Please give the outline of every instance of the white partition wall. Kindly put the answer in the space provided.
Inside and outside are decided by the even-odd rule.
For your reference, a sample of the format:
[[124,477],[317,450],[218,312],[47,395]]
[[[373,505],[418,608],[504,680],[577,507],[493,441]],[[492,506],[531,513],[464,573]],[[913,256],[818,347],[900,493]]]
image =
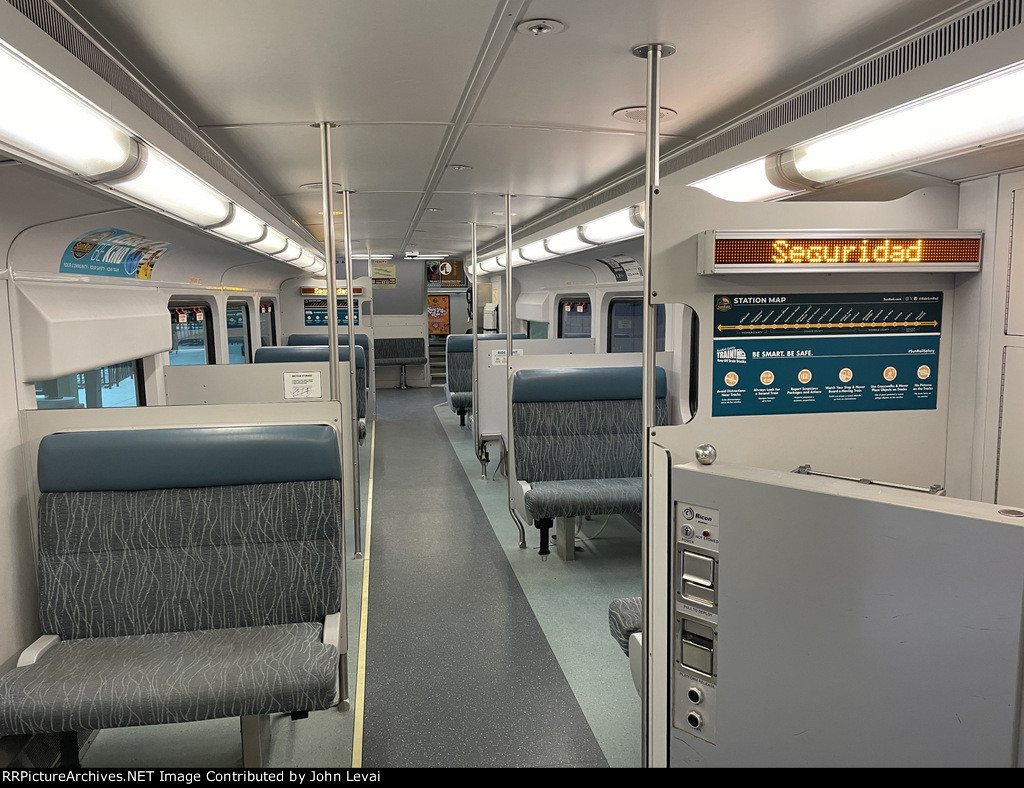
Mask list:
[[[281,414],[290,414],[289,408],[295,408],[295,413],[301,413],[303,408],[312,403],[330,404],[328,362],[308,363],[184,366],[164,367],[168,406],[179,406],[279,404]],[[342,451],[342,457],[345,518],[354,519],[355,493],[352,485],[356,483],[352,451]],[[344,447],[354,445],[348,387],[342,386],[341,403],[334,403],[335,408],[341,407],[342,423],[339,427]],[[341,380],[348,380],[349,362],[340,362]],[[151,407],[140,411],[147,415]]]
[[667,688],[667,740],[670,766],[799,767],[1020,767],[1019,742],[1024,572],[1024,512],[914,491],[718,462],[705,466],[691,460],[674,454],[654,493],[671,509],[651,534],[665,559],[651,568],[662,593],[651,601],[658,643],[650,666],[651,680]]

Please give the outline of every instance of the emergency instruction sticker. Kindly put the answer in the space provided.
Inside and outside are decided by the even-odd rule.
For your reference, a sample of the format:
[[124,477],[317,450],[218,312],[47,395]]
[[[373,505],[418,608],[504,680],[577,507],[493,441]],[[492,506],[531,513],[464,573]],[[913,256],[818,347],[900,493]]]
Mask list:
[[941,331],[942,293],[715,295],[713,416],[936,409],[937,403],[938,362]]
[[318,370],[308,372],[285,372],[283,376],[285,399],[322,399],[323,395],[321,374]]

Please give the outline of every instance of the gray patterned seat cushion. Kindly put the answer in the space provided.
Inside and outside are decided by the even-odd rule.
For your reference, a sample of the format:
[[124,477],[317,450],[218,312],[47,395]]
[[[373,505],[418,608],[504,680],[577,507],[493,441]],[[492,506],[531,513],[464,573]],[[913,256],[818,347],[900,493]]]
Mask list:
[[448,352],[446,360],[446,372],[447,382],[452,392],[472,390],[472,353],[464,352]]
[[42,493],[39,501],[39,558],[40,618],[44,632],[56,634],[63,640],[318,621],[341,609],[342,501],[338,480],[313,481],[156,490]]
[[46,651],[36,664],[15,669],[0,677],[0,735],[112,728],[329,708],[336,692],[338,653],[335,647],[321,643],[322,627],[312,622],[280,625],[62,641]]
[[472,407],[472,391],[464,391],[462,392],[452,392],[449,396],[451,408],[456,411],[460,409],[470,410]]
[[609,606],[609,622],[610,632],[624,653],[628,656],[629,652],[629,640],[631,635],[642,630],[643,618],[642,597],[632,597],[613,600]]
[[379,338],[375,340],[374,362],[377,366],[386,365],[421,364],[426,364],[428,360],[426,355],[425,340],[421,337],[411,337],[407,338]]
[[605,514],[622,514],[637,513],[641,512],[643,489],[640,477],[623,478],[584,479],[535,482],[525,494],[525,506],[531,517],[537,519]]

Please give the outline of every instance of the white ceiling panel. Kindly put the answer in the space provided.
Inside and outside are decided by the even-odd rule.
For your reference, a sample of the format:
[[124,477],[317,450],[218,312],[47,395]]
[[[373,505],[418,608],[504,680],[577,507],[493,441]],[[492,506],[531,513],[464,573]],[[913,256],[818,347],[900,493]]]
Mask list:
[[302,0],[287,2],[280,0],[93,0],[74,4],[198,125],[330,120],[339,121],[450,121],[496,7],[493,3],[471,0]]
[[[382,191],[419,191],[423,189],[445,126],[360,125],[334,128],[331,132],[333,171],[332,179],[344,189]],[[302,183],[322,182],[321,129],[303,126],[249,126],[214,130],[209,135],[226,150],[272,194],[283,195],[298,191]]]
[[458,162],[472,166],[472,171],[448,171],[443,177],[438,188],[443,190],[522,194],[532,196],[575,197],[580,195],[583,187],[609,178],[623,169],[623,163],[643,158],[645,143],[642,135],[614,135],[531,128],[481,127],[473,126],[467,130],[454,156]]
[[539,36],[517,34],[475,117],[474,122],[544,123],[587,128],[624,128],[610,113],[623,106],[646,105],[646,61],[631,54],[633,45],[662,41],[676,46],[677,53],[664,59],[662,67],[662,105],[675,109],[680,115],[663,125],[663,131],[691,135],[702,132],[869,49],[925,19],[962,4],[957,0],[716,0],[550,0],[530,5],[527,16],[553,19],[566,24],[564,32]]

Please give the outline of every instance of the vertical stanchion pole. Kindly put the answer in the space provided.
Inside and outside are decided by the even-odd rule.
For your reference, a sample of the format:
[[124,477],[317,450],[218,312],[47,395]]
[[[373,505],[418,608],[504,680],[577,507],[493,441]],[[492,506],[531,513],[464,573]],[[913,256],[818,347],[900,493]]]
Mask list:
[[338,336],[336,314],[337,275],[336,270],[336,242],[334,224],[334,201],[330,131],[334,124],[326,122],[318,123],[321,132],[323,215],[323,221],[325,256],[327,271],[327,301],[328,326],[327,330],[329,349],[328,357],[329,365],[329,389],[331,401],[340,401],[340,366],[338,358]]
[[506,477],[508,486],[509,511],[520,532],[519,548],[526,549],[525,527],[513,507],[512,488],[512,475],[510,466],[513,449],[512,444],[512,406],[511,395],[513,349],[513,324],[512,270],[511,259],[512,253],[511,194],[505,194],[504,198],[505,202],[505,316],[507,380],[506,393],[506,404],[507,412],[506,433],[508,437],[508,444],[505,448]]
[[645,656],[643,660],[642,703],[642,766],[650,766],[650,722],[651,706],[649,673],[650,665],[649,655],[652,629],[651,612],[651,601],[648,594],[650,569],[660,548],[664,552],[665,546],[651,543],[650,500],[651,492],[650,445],[651,433],[656,421],[656,387],[657,309],[653,299],[656,294],[652,288],[653,235],[655,226],[656,199],[660,191],[660,69],[662,57],[673,54],[675,50],[670,44],[652,43],[633,47],[633,54],[647,60],[647,108],[646,136],[644,257],[643,264],[644,289],[643,350],[642,354],[643,370],[642,404],[643,416],[643,448],[642,473],[644,488],[642,503],[643,609],[643,624]]
[[352,252],[350,210],[350,191],[346,190],[342,192],[343,207],[344,253],[346,268],[346,298],[349,357],[349,385],[351,401],[351,416],[353,467],[355,476],[354,493],[354,554],[356,558],[362,557],[360,476],[359,455],[359,433],[354,332],[353,267]]
[[470,285],[471,299],[472,353],[472,417],[474,448],[477,458],[481,463],[481,478],[486,480],[486,465],[483,459],[483,449],[481,442],[478,395],[479,387],[479,369],[477,361],[477,356],[479,337],[477,314],[479,306],[477,299],[478,292],[477,287],[478,276],[477,265],[477,222],[471,222],[471,257],[472,279]]

